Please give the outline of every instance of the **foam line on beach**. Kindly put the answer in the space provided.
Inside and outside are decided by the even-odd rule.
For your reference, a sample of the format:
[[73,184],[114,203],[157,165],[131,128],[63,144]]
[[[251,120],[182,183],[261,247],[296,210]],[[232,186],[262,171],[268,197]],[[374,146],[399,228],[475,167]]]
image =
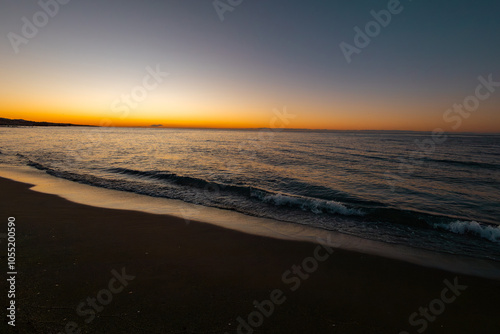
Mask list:
[[170,215],[184,218],[187,229],[191,221],[208,223],[229,229],[260,236],[282,239],[320,243],[333,247],[362,253],[371,254],[433,268],[469,275],[495,279],[500,279],[500,266],[496,262],[422,250],[364,239],[344,234],[314,228],[296,224],[280,222],[275,220],[248,216],[237,212],[191,204],[181,201],[162,198],[155,198],[148,196],[114,190],[99,188],[73,182],[49,175],[44,172],[31,167],[21,167],[6,165],[0,165],[0,176],[12,180],[25,183],[34,184],[32,190],[43,193],[57,195],[70,201],[90,206],[122,210],[131,210],[163,215]]

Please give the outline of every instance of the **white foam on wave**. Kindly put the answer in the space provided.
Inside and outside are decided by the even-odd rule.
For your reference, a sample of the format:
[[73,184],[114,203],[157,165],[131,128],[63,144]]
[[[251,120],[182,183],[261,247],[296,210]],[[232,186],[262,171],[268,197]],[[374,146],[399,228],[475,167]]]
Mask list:
[[434,224],[434,228],[441,228],[457,234],[467,234],[469,233],[490,240],[490,241],[500,243],[500,226],[495,227],[490,225],[482,225],[475,221],[458,221],[448,224]]
[[254,195],[264,202],[274,204],[280,206],[290,206],[299,207],[305,211],[310,211],[316,214],[327,212],[329,213],[347,215],[356,215],[360,216],[365,214],[359,209],[348,208],[344,205],[338,202],[331,200],[330,201],[317,199],[313,199],[302,197],[297,197],[280,194],[267,194],[263,195],[260,193]]

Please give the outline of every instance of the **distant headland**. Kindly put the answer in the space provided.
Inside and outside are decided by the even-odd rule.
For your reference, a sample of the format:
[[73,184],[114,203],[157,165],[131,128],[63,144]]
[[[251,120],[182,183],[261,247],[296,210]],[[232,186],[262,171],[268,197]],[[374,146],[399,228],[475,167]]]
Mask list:
[[89,125],[79,125],[67,123],[61,123],[39,122],[31,121],[20,119],[14,119],[0,118],[0,126],[9,126],[13,127],[22,126],[91,126]]

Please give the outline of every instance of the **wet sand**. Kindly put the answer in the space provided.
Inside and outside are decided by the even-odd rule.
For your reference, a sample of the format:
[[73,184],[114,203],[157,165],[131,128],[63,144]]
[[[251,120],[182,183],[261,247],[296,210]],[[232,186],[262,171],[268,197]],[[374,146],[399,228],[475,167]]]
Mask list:
[[[181,218],[130,211],[97,208],[73,203],[59,197],[31,191],[29,185],[0,178],[0,207],[2,226],[0,233],[6,233],[8,217],[15,217],[17,238],[16,327],[7,326],[5,316],[2,325],[8,327],[8,333],[294,333],[417,333],[496,333],[500,327],[500,281],[461,275],[374,256],[323,247],[311,243],[280,240],[250,235],[199,222],[186,222]],[[6,262],[6,239],[2,238],[2,263]],[[5,282],[2,297],[7,308]],[[413,326],[408,320],[412,314]]]

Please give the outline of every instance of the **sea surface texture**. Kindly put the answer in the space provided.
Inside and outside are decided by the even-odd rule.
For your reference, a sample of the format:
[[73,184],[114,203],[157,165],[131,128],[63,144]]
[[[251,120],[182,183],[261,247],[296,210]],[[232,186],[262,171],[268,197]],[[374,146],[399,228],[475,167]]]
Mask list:
[[252,131],[62,127],[34,128],[0,128],[0,163],[31,166],[58,177],[90,185],[180,200],[201,205],[236,211],[249,215],[270,218],[292,224],[301,224],[383,242],[500,261],[500,135],[448,134],[444,137],[433,137],[428,133],[402,132],[314,132],[265,129]]

